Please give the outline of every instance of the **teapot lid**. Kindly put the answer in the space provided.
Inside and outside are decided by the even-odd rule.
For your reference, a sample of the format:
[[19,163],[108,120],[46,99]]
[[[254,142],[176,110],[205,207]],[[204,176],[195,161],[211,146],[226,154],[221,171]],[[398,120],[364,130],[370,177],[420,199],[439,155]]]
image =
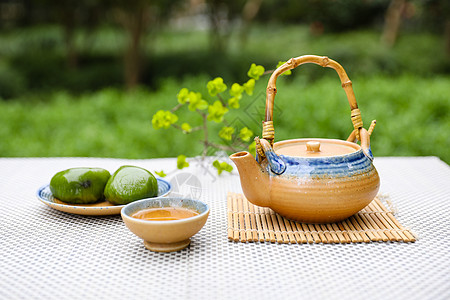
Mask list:
[[356,152],[362,148],[358,144],[346,141],[334,139],[295,139],[293,140],[280,141],[274,144],[274,150],[276,154],[281,155],[299,157],[327,157],[340,156]]

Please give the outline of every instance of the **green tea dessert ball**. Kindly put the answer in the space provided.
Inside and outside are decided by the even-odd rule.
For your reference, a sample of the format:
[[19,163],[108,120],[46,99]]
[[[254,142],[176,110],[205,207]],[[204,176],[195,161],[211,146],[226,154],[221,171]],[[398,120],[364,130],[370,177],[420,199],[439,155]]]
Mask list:
[[147,170],[136,166],[122,166],[111,176],[106,185],[104,192],[106,200],[113,204],[118,204],[123,205],[138,200],[157,196],[158,192],[158,188],[157,181],[153,174]]
[[100,168],[71,168],[57,173],[53,176],[50,182],[50,189],[54,197],[66,203],[81,204],[85,204],[94,203],[104,198],[103,192],[107,182],[111,175],[107,170]]

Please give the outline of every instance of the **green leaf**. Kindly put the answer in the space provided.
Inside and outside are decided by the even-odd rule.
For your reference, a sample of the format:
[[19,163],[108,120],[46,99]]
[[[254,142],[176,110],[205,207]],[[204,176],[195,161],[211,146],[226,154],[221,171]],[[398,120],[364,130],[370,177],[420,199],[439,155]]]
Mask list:
[[182,129],[184,133],[190,133],[192,131],[192,127],[187,123],[183,123],[181,126],[181,130]]
[[222,128],[219,133],[219,137],[220,137],[225,140],[230,141],[231,141],[233,133],[235,132],[235,129],[232,127],[228,127],[226,126]]
[[245,91],[249,96],[253,95],[253,93],[255,86],[255,79],[250,78],[247,82],[243,84],[243,87]]
[[178,169],[182,169],[186,167],[189,167],[189,163],[187,162],[186,161],[186,156],[184,155],[179,155],[177,158],[177,167]]
[[185,104],[188,100],[189,90],[186,88],[182,88],[177,95],[178,102],[181,104]]
[[220,162],[217,160],[216,159],[213,163],[213,165],[217,170],[219,175],[224,171],[231,172],[233,169],[233,167],[227,163],[225,162]]
[[170,126],[178,121],[178,117],[176,115],[169,111],[159,110],[158,112],[153,115],[152,122],[153,128],[156,129],[164,128],[166,129],[170,127]]
[[226,84],[224,84],[223,79],[220,77],[218,77],[212,80],[207,83],[207,87],[208,91],[211,96],[215,96],[219,93],[224,92],[227,88]]
[[202,99],[202,94],[198,92],[189,92],[188,96],[188,100],[189,104],[188,109],[192,111],[201,110],[203,110],[207,108],[208,106],[208,102]]
[[240,139],[246,142],[250,141],[250,140],[253,135],[253,133],[249,128],[245,127],[241,129],[239,135]]
[[219,168],[220,166],[220,162],[217,160],[216,159],[213,163],[213,165],[215,168]]
[[250,68],[247,74],[250,78],[252,78],[256,80],[258,80],[260,76],[264,74],[265,70],[263,66],[259,65],[257,65],[253,63]]
[[157,172],[159,171],[154,171],[158,176],[162,177],[166,177],[167,175],[162,169],[161,171]]
[[181,104],[189,103],[189,110],[194,111],[198,110],[196,109],[202,110],[206,109],[208,106],[208,104],[206,100],[202,99],[202,94],[197,92],[190,91],[186,88],[182,88],[178,94],[177,95],[178,102]]
[[[282,75],[287,75],[285,76],[290,75],[292,74],[292,71],[290,70],[288,70],[281,74]],[[287,62],[285,61],[279,61],[276,67],[277,68],[279,67],[285,63]]]
[[213,105],[209,105],[208,110],[209,115],[208,113],[207,119],[210,121],[213,121],[219,123],[223,121],[223,116],[228,112],[228,108],[224,107],[220,101],[218,100],[216,101],[215,101]]
[[228,100],[228,104],[230,108],[236,109],[240,108],[240,105],[239,100],[241,99],[234,97],[233,97]]
[[235,97],[240,99],[244,90],[243,86],[239,85],[238,83],[234,83],[229,91],[230,96]]

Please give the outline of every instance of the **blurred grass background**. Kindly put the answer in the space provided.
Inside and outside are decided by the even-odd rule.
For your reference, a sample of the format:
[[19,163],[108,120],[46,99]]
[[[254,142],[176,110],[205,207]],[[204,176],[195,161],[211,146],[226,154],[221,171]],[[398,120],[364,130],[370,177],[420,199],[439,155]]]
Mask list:
[[[445,32],[437,24],[447,24],[446,17],[431,18],[433,9],[446,1],[403,1],[403,24],[393,45],[382,41],[385,12],[394,1],[366,1],[354,11],[322,11],[326,15],[316,14],[324,4],[347,5],[345,1],[287,1],[283,10],[271,1],[262,3],[249,28],[233,12],[242,10],[247,1],[231,1],[221,9],[229,14],[216,31],[209,20],[211,10],[195,13],[181,13],[193,8],[193,2],[174,1],[179,6],[159,14],[166,22],[159,21],[146,23],[135,55],[140,54],[134,82],[129,69],[130,36],[126,26],[119,26],[103,15],[92,25],[82,18],[70,26],[41,12],[37,15],[3,19],[0,29],[0,157],[85,156],[135,158],[173,157],[182,153],[188,156],[201,155],[200,132],[185,135],[175,129],[156,130],[151,127],[151,116],[159,109],[170,109],[177,104],[176,94],[182,87],[201,92],[207,101],[213,102],[206,89],[206,82],[220,75],[230,87],[234,81],[242,83],[248,79],[246,73],[251,63],[263,65],[268,70],[273,69],[279,61],[306,54],[326,55],[342,64],[351,79],[366,128],[374,118],[378,121],[372,139],[372,150],[375,156],[411,156],[436,155],[450,164],[450,63]],[[347,138],[352,129],[347,101],[335,71],[312,65],[305,65],[294,70],[293,75],[279,78],[274,116],[276,140],[307,137]],[[241,100],[241,109],[230,114],[229,119],[239,119],[259,136],[261,130],[268,74],[257,82],[254,95]],[[188,110],[180,110],[180,122],[200,123]],[[140,12],[146,7],[155,8],[155,2],[137,1],[133,8]],[[63,15],[67,12],[49,4],[47,8]],[[412,6],[416,9],[415,16],[404,17]],[[307,4],[317,6],[315,10],[300,10]],[[207,8],[213,8],[215,3],[199,1]],[[130,19],[137,18],[132,10],[125,10]],[[27,1],[10,1],[16,4],[26,3],[23,10],[28,11]],[[92,7],[79,6],[77,11],[83,12]],[[95,2],[101,8],[109,5],[101,1]],[[255,107],[258,112],[257,116],[247,109]],[[212,124],[212,128],[218,132],[220,125]],[[67,29],[72,26],[69,43]],[[115,9],[124,8],[120,4]]]

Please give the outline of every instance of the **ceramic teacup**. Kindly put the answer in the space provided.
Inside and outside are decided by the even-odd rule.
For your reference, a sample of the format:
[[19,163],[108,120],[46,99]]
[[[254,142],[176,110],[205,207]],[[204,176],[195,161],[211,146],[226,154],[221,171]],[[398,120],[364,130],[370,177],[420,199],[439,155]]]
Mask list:
[[[144,244],[147,249],[158,252],[168,252],[177,251],[186,248],[190,243],[190,238],[194,235],[203,227],[207,220],[210,209],[208,205],[198,200],[168,197],[158,197],[145,199],[133,202],[125,206],[121,211],[121,215],[124,222],[128,229],[136,235],[144,240]],[[196,216],[178,220],[161,221],[145,220],[132,217],[133,214],[139,211],[151,208],[167,208],[169,207],[185,208],[199,212]]]

